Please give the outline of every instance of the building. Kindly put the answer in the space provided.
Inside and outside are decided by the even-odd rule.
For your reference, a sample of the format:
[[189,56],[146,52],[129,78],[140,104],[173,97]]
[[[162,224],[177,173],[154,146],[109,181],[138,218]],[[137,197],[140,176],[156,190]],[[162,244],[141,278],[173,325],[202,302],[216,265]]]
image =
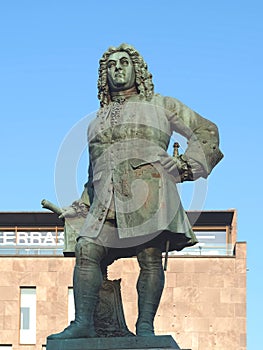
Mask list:
[[[196,246],[170,254],[166,273],[166,284],[155,322],[156,334],[172,334],[180,347],[195,350],[246,350],[246,242],[237,242],[236,225],[236,210],[226,210],[224,211],[187,212],[200,243]],[[46,212],[2,212],[0,218],[0,349],[26,350],[41,349],[45,343],[47,335],[62,330],[74,316],[72,289],[72,275],[75,257],[63,255],[63,224],[55,214]],[[136,281],[139,269],[136,258],[118,260],[108,268],[109,279],[121,279],[121,289],[124,312],[128,328],[133,332],[137,314],[137,305]]]

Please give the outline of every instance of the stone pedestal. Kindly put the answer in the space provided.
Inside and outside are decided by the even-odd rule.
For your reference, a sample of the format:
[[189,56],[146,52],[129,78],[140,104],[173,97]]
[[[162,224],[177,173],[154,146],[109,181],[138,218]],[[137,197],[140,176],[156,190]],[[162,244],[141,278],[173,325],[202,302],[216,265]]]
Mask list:
[[[157,336],[141,337],[137,336],[125,337],[94,338],[64,339],[66,340],[47,340],[47,350],[118,350],[124,350],[122,349],[132,350],[136,349],[137,350],[152,349],[150,350],[180,349],[178,345],[172,337],[168,335],[163,336]],[[191,350],[189,349],[183,349],[186,350]]]

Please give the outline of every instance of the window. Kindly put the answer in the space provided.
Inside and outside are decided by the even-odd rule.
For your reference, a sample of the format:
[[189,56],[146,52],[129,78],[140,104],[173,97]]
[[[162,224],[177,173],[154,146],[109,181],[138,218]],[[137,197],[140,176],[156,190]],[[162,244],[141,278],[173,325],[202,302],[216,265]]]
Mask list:
[[227,254],[229,247],[227,244],[227,237],[226,230],[218,231],[220,230],[208,230],[210,231],[204,230],[197,230],[195,231],[198,241],[200,242],[197,244],[199,251],[200,255],[229,255]]
[[75,311],[74,300],[73,289],[74,288],[70,287],[68,289],[68,323],[69,323],[75,319]]
[[26,287],[27,288],[20,288],[20,344],[36,344],[36,288],[34,287],[30,288]]
[[185,248],[181,251],[177,252],[175,251],[170,253],[170,255],[199,255],[203,256],[207,255],[218,256],[232,256],[234,253],[234,242],[232,242],[231,233],[229,227],[218,227],[192,227],[195,233],[198,240],[198,243],[192,247]]
[[63,255],[64,237],[64,231],[63,227],[16,227],[0,227],[0,254],[3,255]]

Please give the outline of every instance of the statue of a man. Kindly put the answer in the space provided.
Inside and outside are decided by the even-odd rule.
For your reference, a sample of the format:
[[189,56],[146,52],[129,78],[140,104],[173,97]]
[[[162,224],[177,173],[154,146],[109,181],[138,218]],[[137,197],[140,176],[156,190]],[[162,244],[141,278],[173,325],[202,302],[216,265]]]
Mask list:
[[[123,44],[118,47],[110,47],[103,55],[100,61],[98,86],[100,106],[97,116],[91,123],[88,130],[89,158],[90,158],[89,177],[82,198],[89,210],[84,225],[79,233],[75,249],[76,261],[73,282],[75,305],[75,320],[61,333],[50,335],[47,339],[60,339],[96,337],[93,317],[102,281],[102,268],[118,258],[136,255],[140,268],[140,272],[137,284],[138,298],[138,319],[136,323],[136,334],[141,337],[154,335],[153,321],[159,304],[164,285],[164,274],[162,264],[162,253],[166,250],[178,250],[196,244],[197,240],[181,204],[175,183],[186,181],[192,181],[202,177],[206,178],[223,156],[219,149],[219,137],[216,125],[194,112],[176,99],[155,94],[151,76],[141,55],[131,45]],[[188,146],[184,154],[170,157],[166,151],[173,131],[182,134],[188,141]]]

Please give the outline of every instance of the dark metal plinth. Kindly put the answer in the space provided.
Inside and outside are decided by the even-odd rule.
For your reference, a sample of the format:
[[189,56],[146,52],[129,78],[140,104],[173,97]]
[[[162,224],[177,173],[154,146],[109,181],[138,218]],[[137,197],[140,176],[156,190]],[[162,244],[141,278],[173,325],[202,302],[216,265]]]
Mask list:
[[141,337],[137,336],[131,337],[120,337],[98,338],[83,338],[75,339],[53,340],[47,340],[47,350],[118,350],[127,349],[131,350],[146,349],[162,350],[167,349],[180,349],[178,345],[173,338],[169,335],[165,335],[163,336],[157,336]]

